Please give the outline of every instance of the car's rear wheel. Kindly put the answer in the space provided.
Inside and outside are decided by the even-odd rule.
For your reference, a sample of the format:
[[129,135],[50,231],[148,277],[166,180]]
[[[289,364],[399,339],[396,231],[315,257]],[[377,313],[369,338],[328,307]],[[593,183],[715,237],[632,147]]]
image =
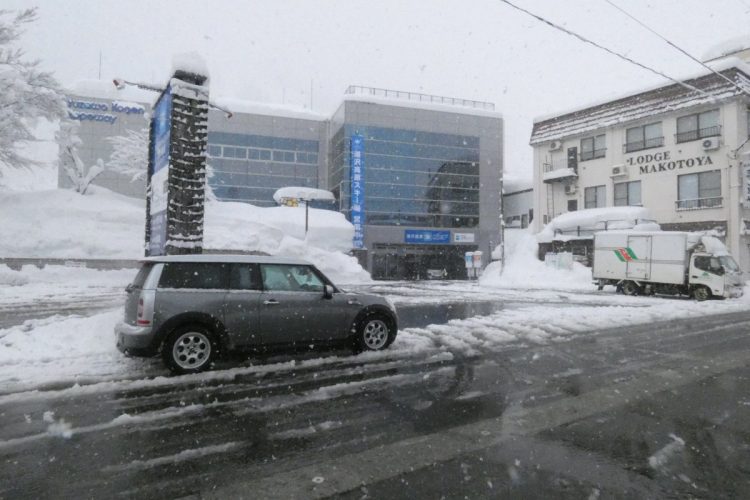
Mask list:
[[201,325],[187,325],[178,328],[169,335],[164,343],[162,350],[162,356],[166,365],[172,372],[180,374],[197,373],[209,369],[216,358],[218,351],[218,347],[213,332]]
[[395,327],[392,320],[387,315],[380,313],[369,313],[359,323],[356,330],[355,345],[355,350],[359,352],[364,351],[377,351],[385,349],[392,343],[395,338]]

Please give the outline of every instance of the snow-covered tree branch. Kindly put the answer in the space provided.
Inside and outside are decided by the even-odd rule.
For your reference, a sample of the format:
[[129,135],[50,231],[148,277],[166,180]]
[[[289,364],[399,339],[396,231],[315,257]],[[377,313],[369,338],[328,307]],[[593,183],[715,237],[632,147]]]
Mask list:
[[73,185],[73,189],[81,194],[85,194],[93,180],[104,171],[104,166],[101,159],[97,160],[97,164],[87,170],[77,151],[78,146],[81,144],[81,140],[77,133],[78,124],[67,121],[63,121],[56,135],[59,149],[58,157],[59,165],[63,170]]
[[140,130],[128,130],[125,135],[110,137],[107,140],[114,148],[106,167],[112,171],[131,177],[131,182],[140,179],[145,179],[148,166],[148,152],[149,148],[148,143],[148,127]]
[[51,73],[39,70],[39,60],[25,60],[23,50],[13,46],[23,33],[23,26],[37,19],[36,9],[28,9],[15,13],[0,9],[0,178],[5,168],[21,168],[30,166],[33,162],[18,153],[16,149],[17,142],[35,139],[29,127],[41,118],[58,119],[64,115],[64,100],[62,91],[58,83]]

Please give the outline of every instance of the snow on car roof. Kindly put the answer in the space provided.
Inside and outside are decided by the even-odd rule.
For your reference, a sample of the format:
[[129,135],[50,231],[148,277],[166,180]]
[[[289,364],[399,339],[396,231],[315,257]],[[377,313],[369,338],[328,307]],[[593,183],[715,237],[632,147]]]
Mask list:
[[178,262],[201,263],[252,263],[275,264],[287,264],[310,265],[310,262],[301,259],[285,257],[236,254],[190,254],[188,255],[180,255],[158,256],[144,258],[141,262]]

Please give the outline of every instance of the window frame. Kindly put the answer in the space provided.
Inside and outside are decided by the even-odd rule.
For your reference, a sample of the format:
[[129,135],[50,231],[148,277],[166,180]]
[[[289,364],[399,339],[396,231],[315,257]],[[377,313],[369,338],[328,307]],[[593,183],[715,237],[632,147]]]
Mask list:
[[[636,181],[626,181],[614,183],[613,188],[613,206],[642,206],[642,183],[640,179]],[[618,204],[617,187],[624,185],[626,190],[625,203],[624,205]],[[640,185],[639,186],[639,203],[631,203],[631,196],[632,198],[631,187],[636,184]]]
[[[594,186],[584,187],[584,209],[595,208],[599,208],[606,207],[606,185],[598,185]],[[589,202],[587,194],[591,190],[593,190],[594,196],[594,206],[589,206]],[[598,195],[600,189],[603,193],[602,202],[601,206],[599,203],[599,197]]]
[[[676,207],[677,211],[684,210],[723,208],[722,178],[720,169],[716,169],[700,172],[677,175],[677,194]],[[681,187],[681,180],[694,176],[697,180],[697,198],[684,198]],[[715,175],[718,179],[718,195],[710,196],[706,196],[705,190],[713,190],[717,188],[704,188],[701,181],[710,174]]]
[[[663,126],[661,121],[654,122],[627,128],[626,131],[625,143],[623,146],[624,153],[630,153],[664,146]],[[660,135],[651,139],[648,139],[646,133],[646,128],[658,125],[660,130],[659,133]],[[634,130],[639,130],[641,134],[642,140],[638,141],[630,142],[628,138],[629,133]],[[648,142],[653,140],[655,142],[651,144]]]
[[[597,135],[586,137],[580,139],[580,152],[579,154],[581,163],[582,162],[606,157],[606,134],[597,134]],[[588,143],[590,140],[591,146],[590,151],[584,151],[584,143]],[[597,149],[597,140],[601,140],[604,146]]]
[[[679,144],[703,139],[709,137],[721,136],[721,117],[720,108],[714,108],[706,111],[679,116],[676,120],[676,127],[675,142]],[[680,131],[680,122],[691,118],[695,118],[696,124],[696,128],[687,130]],[[716,125],[712,125],[708,127],[702,127],[701,122],[708,115],[716,112]]]

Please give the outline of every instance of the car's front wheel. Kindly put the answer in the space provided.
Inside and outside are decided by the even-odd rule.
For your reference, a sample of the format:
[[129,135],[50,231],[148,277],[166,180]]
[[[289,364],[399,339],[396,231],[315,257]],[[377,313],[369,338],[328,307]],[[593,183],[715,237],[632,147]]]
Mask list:
[[392,343],[395,338],[395,327],[392,319],[382,313],[370,313],[363,318],[359,323],[356,330],[355,347],[355,351],[377,351],[385,349]]
[[200,325],[187,325],[176,329],[169,335],[164,343],[162,350],[163,361],[172,372],[180,374],[197,373],[209,369],[216,358],[218,350],[218,346],[211,331]]

